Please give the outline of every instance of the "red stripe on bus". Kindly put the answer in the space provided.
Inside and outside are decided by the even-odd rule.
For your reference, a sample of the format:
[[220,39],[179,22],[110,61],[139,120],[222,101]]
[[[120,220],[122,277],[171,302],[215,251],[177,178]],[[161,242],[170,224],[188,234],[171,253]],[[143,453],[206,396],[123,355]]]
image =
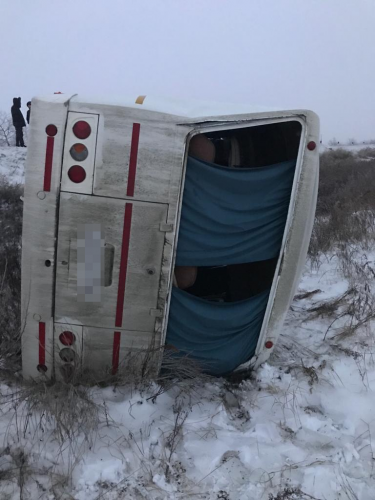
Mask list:
[[45,351],[46,349],[45,344],[46,330],[45,323],[43,322],[39,322],[39,365],[45,365]]
[[129,250],[132,214],[132,210],[133,206],[131,203],[126,203],[125,206],[124,220],[122,242],[119,277],[117,299],[115,326],[120,327],[122,326],[125,291],[128,263]]
[[121,337],[121,332],[116,331],[115,333],[114,331],[113,349],[112,366],[112,374],[114,375],[117,373],[119,364],[119,356]]
[[45,161],[44,184],[44,191],[50,192],[51,187],[52,167],[53,159],[54,141],[54,137],[47,137],[46,152]]
[[138,151],[140,131],[140,123],[133,123],[133,127],[131,145],[129,167],[127,189],[126,196],[134,196],[135,182],[137,163]]

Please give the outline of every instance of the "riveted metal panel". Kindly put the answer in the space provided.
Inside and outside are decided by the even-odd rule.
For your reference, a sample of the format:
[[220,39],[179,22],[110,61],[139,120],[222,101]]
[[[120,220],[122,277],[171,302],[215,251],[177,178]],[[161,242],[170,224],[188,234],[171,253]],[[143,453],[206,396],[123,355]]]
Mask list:
[[[165,233],[160,230],[160,224],[166,222],[168,205],[136,202],[66,193],[61,193],[56,274],[56,300],[55,315],[56,321],[84,325],[100,326],[110,328],[123,327],[129,330],[154,331],[155,319],[150,313],[150,309],[157,307],[162,257]],[[77,229],[79,225],[93,223],[100,225],[106,243],[114,247],[114,254],[112,278],[110,286],[102,286],[101,302],[88,302],[78,301],[77,292]],[[123,308],[118,312],[118,301],[120,274],[123,255],[122,250],[126,243],[123,237],[126,218],[126,206],[132,206],[130,226],[129,248],[126,265],[126,282],[124,288]],[[116,323],[116,318],[122,314],[122,324]]]
[[[184,145],[183,130],[176,126],[176,116],[144,110],[140,107],[135,109],[114,106],[96,105],[89,105],[81,106],[75,102],[72,107],[77,113],[94,112],[100,114],[100,122],[95,167],[93,195],[121,198],[133,197],[139,201],[164,202],[171,201],[171,197],[176,198],[174,180],[176,169],[181,171],[181,167]],[[134,190],[129,192],[128,185],[134,175]]]

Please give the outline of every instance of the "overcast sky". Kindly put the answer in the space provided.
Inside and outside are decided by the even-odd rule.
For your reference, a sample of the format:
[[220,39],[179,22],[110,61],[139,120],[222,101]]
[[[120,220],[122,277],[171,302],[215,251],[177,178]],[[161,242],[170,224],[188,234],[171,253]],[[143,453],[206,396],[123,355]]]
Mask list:
[[0,109],[9,110],[14,96],[22,96],[24,113],[26,113],[26,102],[36,95],[57,91],[130,97],[145,94],[230,102],[240,102],[288,109],[307,108],[316,111],[321,119],[321,129],[324,143],[334,136],[342,141],[352,137],[359,139],[375,138],[375,0],[17,0],[0,0]]

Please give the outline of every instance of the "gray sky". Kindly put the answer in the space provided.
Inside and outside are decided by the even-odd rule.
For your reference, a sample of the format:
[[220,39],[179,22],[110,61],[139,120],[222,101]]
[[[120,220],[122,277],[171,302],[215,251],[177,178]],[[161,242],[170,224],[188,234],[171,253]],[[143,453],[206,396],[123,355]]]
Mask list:
[[130,97],[143,94],[232,102],[240,102],[275,107],[312,109],[319,114],[324,142],[335,136],[342,141],[352,137],[359,139],[375,138],[375,0],[17,0],[0,0],[0,109],[9,110],[14,96],[22,96],[24,114],[27,102],[35,95],[57,91]]

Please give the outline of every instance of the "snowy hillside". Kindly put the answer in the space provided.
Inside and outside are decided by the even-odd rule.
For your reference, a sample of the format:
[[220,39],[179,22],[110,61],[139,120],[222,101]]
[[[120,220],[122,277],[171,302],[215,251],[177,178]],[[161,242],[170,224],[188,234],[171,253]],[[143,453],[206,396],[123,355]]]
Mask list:
[[[144,387],[125,386],[86,389],[71,388],[60,406],[54,397],[55,388],[26,389],[18,377],[1,385],[0,426],[0,499],[83,500],[147,499],[266,500],[373,500],[375,488],[375,434],[374,401],[375,379],[372,289],[375,273],[375,254],[364,246],[354,247],[351,261],[345,266],[334,252],[307,262],[304,276],[273,357],[247,380],[232,382],[222,379],[198,379],[192,384],[178,384],[164,393],[155,383]],[[14,148],[1,148],[0,153],[0,172],[13,182],[22,180],[25,153]]]
[[0,179],[4,176],[8,182],[14,183],[18,183],[23,184],[24,180],[24,163],[26,158],[27,148],[9,147],[4,146],[0,146]]
[[375,144],[363,145],[365,144],[351,144],[353,145],[343,144],[332,145],[324,144],[320,144],[319,147],[320,153],[331,150],[343,149],[350,152],[355,153],[364,149],[368,148],[372,149],[375,148]]

